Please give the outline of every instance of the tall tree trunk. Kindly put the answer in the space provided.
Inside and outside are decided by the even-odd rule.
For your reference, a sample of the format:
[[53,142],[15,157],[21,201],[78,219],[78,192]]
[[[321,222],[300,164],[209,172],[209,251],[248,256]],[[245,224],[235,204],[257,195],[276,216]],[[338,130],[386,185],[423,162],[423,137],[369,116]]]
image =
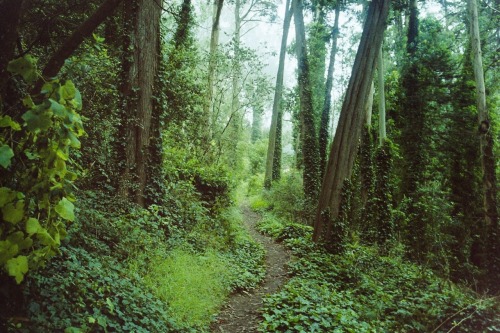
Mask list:
[[158,51],[159,26],[161,10],[156,2],[147,0],[135,0],[133,6],[127,6],[125,16],[130,28],[130,42],[132,61],[126,65],[128,80],[123,90],[127,100],[125,114],[132,115],[127,119],[126,132],[126,143],[125,152],[126,166],[122,181],[120,193],[128,197],[133,186],[134,196],[134,201],[140,205],[144,205],[144,193],[147,181],[147,167],[153,106],[153,92],[158,66]]
[[383,51],[381,45],[378,60],[378,93],[379,99],[378,103],[379,109],[379,116],[378,120],[379,126],[379,146],[382,146],[387,136],[386,133],[386,108],[385,103],[384,70]]
[[320,168],[320,178],[323,177],[327,159],[327,149],[329,138],[329,130],[331,106],[331,94],[333,86],[333,76],[336,53],[337,53],[337,46],[339,31],[339,25],[340,5],[338,2],[335,9],[335,14],[334,25],[332,31],[331,40],[332,44],[330,52],[329,64],[327,73],[327,77],[325,85],[325,93],[321,119],[319,133],[319,140]]
[[5,0],[0,3],[0,78],[0,112],[2,107],[2,103],[4,96],[4,89],[9,75],[6,69],[9,61],[13,60],[16,42],[18,35],[18,29],[23,1],[21,0]]
[[211,107],[212,109],[213,100],[215,76],[217,57],[217,52],[219,40],[220,24],[220,18],[223,6],[224,0],[214,0],[213,9],[213,16],[211,33],[209,57],[207,91],[204,105],[203,106],[203,116],[208,125],[206,127],[206,131],[203,135],[208,143],[211,139],[211,127],[213,124]]
[[484,220],[488,235],[487,245],[488,271],[497,276],[500,272],[500,249],[498,235],[498,222],[496,177],[493,134],[490,130],[490,119],[486,103],[486,93],[480,39],[477,5],[475,0],[468,0],[468,4],[470,19],[470,36],[471,40],[473,68],[476,85],[478,118],[479,125],[480,145],[481,162],[483,177]]
[[302,0],[296,0],[294,8],[294,17],[296,36],[296,48],[298,64],[298,81],[300,101],[300,120],[302,129],[301,133],[304,170],[303,171],[303,181],[305,197],[305,214],[307,219],[312,218],[312,207],[317,199],[319,178],[319,155],[314,118],[313,103],[311,85],[309,74],[309,65],[306,47],[305,30],[303,16],[303,7]]
[[241,26],[242,22],[240,14],[241,6],[241,0],[235,0],[234,16],[235,22],[235,29],[233,39],[233,66],[231,106],[231,116],[228,129],[229,137],[231,144],[228,148],[229,152],[229,165],[234,168],[237,164],[238,155],[237,152],[237,144],[239,140],[240,130],[240,125],[242,118],[240,107],[240,99],[239,99],[241,87],[241,66],[240,55],[241,33]]
[[275,143],[276,141],[274,152],[272,168],[272,181],[278,181],[281,177],[282,150],[282,118],[283,114],[282,110],[279,111],[276,127],[276,132],[275,136],[276,138]]
[[350,178],[355,158],[358,148],[359,140],[364,120],[364,108],[373,78],[373,74],[384,33],[391,0],[373,0],[370,4],[365,22],[361,39],[353,67],[352,73],[347,90],[334,140],[332,146],[328,163],[321,189],[315,223],[313,237],[314,241],[329,241],[335,232],[332,221],[338,218],[343,185],[346,179]]
[[251,142],[254,143],[259,140],[260,140],[261,136],[262,116],[262,110],[258,108],[254,107],[252,111],[252,119],[251,138]]
[[271,187],[273,170],[273,162],[275,153],[275,149],[277,141],[277,134],[276,136],[279,114],[281,113],[282,107],[281,103],[283,90],[284,64],[285,66],[286,48],[288,35],[292,14],[292,8],[290,8],[290,0],[286,0],[285,14],[283,26],[283,31],[280,50],[278,68],[273,104],[271,124],[269,132],[269,137],[267,154],[265,172],[265,177],[264,186],[269,189]]

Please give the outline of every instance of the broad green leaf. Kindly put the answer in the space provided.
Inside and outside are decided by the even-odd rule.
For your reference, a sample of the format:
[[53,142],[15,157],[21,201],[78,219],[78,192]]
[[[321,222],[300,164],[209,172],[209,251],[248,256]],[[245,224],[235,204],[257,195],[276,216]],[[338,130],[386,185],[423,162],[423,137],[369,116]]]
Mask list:
[[6,221],[15,224],[19,223],[22,219],[24,215],[24,202],[25,201],[21,200],[16,203],[17,204],[12,203],[8,203],[2,208],[3,218]]
[[72,131],[68,131],[68,133],[67,135],[70,141],[70,145],[72,148],[79,149],[81,148],[81,143],[77,137]]
[[23,114],[22,119],[26,122],[28,130],[32,132],[36,133],[43,130],[47,130],[52,124],[51,115],[46,112],[41,113],[41,114],[33,112],[34,111],[30,110]]
[[21,129],[20,124],[16,122],[9,116],[0,116],[0,127],[9,127],[17,131]]
[[30,235],[35,234],[43,230],[44,230],[37,219],[33,218],[29,218],[26,223],[26,232]]
[[17,255],[19,251],[19,246],[15,243],[14,243],[9,240],[5,240],[7,241],[0,241],[0,265],[4,265],[7,261]]
[[27,108],[32,108],[34,107],[34,103],[31,97],[32,96],[27,95],[26,97],[22,99],[22,101],[23,105]]
[[26,56],[10,61],[7,67],[8,71],[14,74],[18,74],[22,76],[26,82],[31,83],[37,79],[36,60],[35,58],[27,54]]
[[82,98],[80,92],[77,90],[76,90],[74,99],[72,101],[73,106],[78,110],[81,110],[82,108]]
[[28,260],[26,256],[18,256],[18,257],[8,260],[6,264],[6,268],[9,275],[15,278],[15,279],[18,284],[21,283],[24,278],[24,276],[28,271]]
[[0,165],[4,167],[5,169],[9,167],[11,163],[11,160],[14,155],[14,154],[11,148],[7,145],[1,145],[0,148]]
[[31,160],[35,160],[39,158],[40,156],[39,154],[35,152],[35,153],[32,152],[28,150],[25,150],[24,152],[28,159]]
[[66,152],[60,149],[57,149],[56,154],[58,157],[66,161],[67,160],[69,159],[69,155],[68,152]]
[[69,200],[64,197],[63,197],[55,207],[55,210],[61,217],[70,221],[74,221],[75,216],[74,215],[74,205]]
[[5,205],[6,204],[12,201],[16,198],[16,192],[6,187],[1,187],[0,190],[0,208],[4,207]]
[[50,108],[54,115],[60,118],[64,118],[66,117],[68,112],[64,106],[52,99],[49,99],[50,103],[51,103]]
[[45,245],[49,247],[53,247],[57,245],[57,243],[56,242],[48,232],[44,230],[44,231],[39,232],[36,236],[37,238],[41,243],[41,244]]
[[63,87],[62,88],[62,98],[66,100],[71,100],[76,97],[75,96],[77,90],[76,90],[75,86],[71,80],[67,80]]

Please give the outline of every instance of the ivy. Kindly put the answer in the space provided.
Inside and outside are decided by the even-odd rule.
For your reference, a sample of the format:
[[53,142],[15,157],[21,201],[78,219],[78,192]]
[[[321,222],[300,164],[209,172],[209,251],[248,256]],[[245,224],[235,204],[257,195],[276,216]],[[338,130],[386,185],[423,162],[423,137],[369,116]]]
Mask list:
[[[79,139],[84,133],[82,120],[78,112],[82,107],[81,95],[70,80],[62,81],[57,79],[46,82],[43,86],[40,94],[24,97],[20,104],[24,110],[16,110],[18,116],[0,115],[0,170],[4,176],[0,182],[0,208],[1,212],[0,235],[0,267],[18,283],[22,282],[28,271],[44,263],[57,252],[61,241],[66,236],[66,224],[74,220],[74,199],[71,194],[73,183],[78,175],[71,167],[76,165],[71,158],[71,149],[81,148]],[[38,77],[35,58],[29,55],[9,62],[8,69],[12,74],[21,76],[28,85],[33,85]]]

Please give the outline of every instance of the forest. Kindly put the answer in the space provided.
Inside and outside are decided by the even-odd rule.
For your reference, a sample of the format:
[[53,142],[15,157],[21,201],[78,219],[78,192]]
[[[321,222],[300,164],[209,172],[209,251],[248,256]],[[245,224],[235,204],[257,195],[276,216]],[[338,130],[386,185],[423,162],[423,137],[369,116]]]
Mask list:
[[498,178],[500,174],[500,6],[497,0],[67,0],[0,0],[0,332],[53,332],[76,333],[103,332],[357,332],[500,332],[500,243]]

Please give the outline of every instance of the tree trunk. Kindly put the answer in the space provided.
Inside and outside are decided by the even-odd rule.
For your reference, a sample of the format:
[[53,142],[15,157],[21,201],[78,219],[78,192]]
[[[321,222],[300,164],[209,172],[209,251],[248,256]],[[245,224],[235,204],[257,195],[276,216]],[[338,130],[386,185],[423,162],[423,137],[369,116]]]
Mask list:
[[272,181],[278,181],[281,177],[282,150],[282,120],[283,112],[281,110],[278,114],[278,117],[276,127],[276,142],[274,152],[272,170]]
[[153,104],[153,92],[158,66],[158,51],[159,26],[161,11],[160,7],[154,1],[144,0],[136,0],[133,6],[126,6],[126,20],[129,25],[130,41],[132,61],[126,65],[126,74],[128,78],[123,91],[127,100],[125,114],[130,115],[126,127],[125,168],[120,191],[122,195],[128,196],[133,186],[134,193],[134,201],[140,205],[144,206],[144,193],[147,181],[147,167]]
[[486,101],[486,95],[480,38],[477,5],[475,0],[468,0],[468,4],[470,19],[470,36],[471,40],[473,68],[476,85],[478,118],[479,125],[480,145],[481,162],[483,177],[484,222],[487,229],[488,235],[487,245],[488,271],[497,276],[500,271],[500,249],[498,237],[498,215],[496,197],[497,193],[496,182],[496,177],[493,134],[490,130],[490,119],[487,108]]
[[370,4],[365,22],[361,39],[347,90],[334,140],[332,146],[328,163],[321,189],[315,223],[313,237],[314,241],[329,241],[337,230],[333,230],[332,221],[338,217],[343,184],[346,179],[350,178],[364,120],[364,107],[373,77],[373,72],[375,67],[383,37],[390,5],[390,0],[373,0]]
[[254,143],[259,140],[260,140],[261,136],[262,116],[262,110],[258,108],[254,107],[253,106],[252,115],[252,119],[251,138],[251,142]]
[[224,0],[214,0],[213,9],[213,18],[211,34],[210,45],[208,71],[208,78],[206,98],[203,107],[203,116],[208,125],[204,134],[206,143],[209,144],[211,138],[212,114],[211,110],[214,91],[214,87],[216,66],[217,52],[219,40],[220,24],[220,18]]
[[16,41],[18,36],[18,29],[23,0],[5,0],[0,3],[0,79],[0,113],[2,110],[2,104],[4,96],[4,88],[7,82],[9,75],[7,71],[7,64],[14,58]]
[[305,204],[305,211],[306,219],[312,218],[311,210],[312,206],[317,199],[319,176],[319,153],[316,134],[311,85],[309,74],[309,65],[306,47],[305,32],[303,17],[303,9],[302,0],[296,0],[294,8],[294,17],[296,36],[296,48],[298,64],[298,81],[300,101],[300,120],[302,127],[301,135],[302,141],[302,149],[304,169],[303,172],[303,183],[306,203]]
[[233,168],[237,167],[237,144],[239,140],[240,132],[240,125],[242,117],[240,107],[240,101],[239,97],[241,88],[241,66],[240,55],[241,29],[242,21],[240,16],[241,4],[241,0],[235,0],[234,18],[235,20],[235,30],[233,38],[233,62],[232,85],[231,108],[231,118],[228,129],[229,135],[229,139],[232,144],[228,145],[229,155],[229,166]]
[[385,103],[384,70],[383,51],[381,45],[378,58],[378,89],[379,101],[378,106],[379,104],[379,120],[378,118],[379,126],[379,146],[382,146],[387,136],[386,133],[386,110]]
[[273,105],[271,124],[269,132],[269,137],[267,154],[264,186],[268,189],[271,187],[273,170],[273,163],[277,138],[276,135],[279,115],[282,109],[281,103],[283,90],[283,81],[286,52],[287,39],[292,15],[292,8],[290,8],[290,0],[287,0],[286,4],[282,38],[281,43],[278,68]]
[[327,77],[325,85],[325,93],[320,125],[319,134],[320,173],[320,178],[323,177],[327,159],[327,149],[329,138],[329,129],[331,106],[331,94],[333,86],[333,76],[335,59],[337,51],[337,46],[339,31],[339,26],[340,4],[337,4],[335,11],[335,16],[331,39],[332,39],[332,44],[330,52],[329,64],[327,73]]

